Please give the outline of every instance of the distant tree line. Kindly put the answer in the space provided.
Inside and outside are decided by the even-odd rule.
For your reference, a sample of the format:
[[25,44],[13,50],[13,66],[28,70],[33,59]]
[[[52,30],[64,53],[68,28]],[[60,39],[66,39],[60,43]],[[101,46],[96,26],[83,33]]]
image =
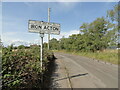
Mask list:
[[[119,18],[118,17],[118,10],[120,10],[119,7],[119,5],[116,5],[113,10],[111,10],[107,11],[107,17],[101,17],[94,20],[93,22],[89,23],[83,23],[80,27],[80,33],[78,34],[74,34],[70,36],[67,38],[62,38],[59,40],[58,40],[54,38],[50,40],[50,49],[56,50],[60,50],[75,51],[90,51],[94,52],[99,50],[100,51],[101,51],[109,47],[118,46],[118,32],[119,28],[117,23]],[[45,42],[44,47],[46,44]]]

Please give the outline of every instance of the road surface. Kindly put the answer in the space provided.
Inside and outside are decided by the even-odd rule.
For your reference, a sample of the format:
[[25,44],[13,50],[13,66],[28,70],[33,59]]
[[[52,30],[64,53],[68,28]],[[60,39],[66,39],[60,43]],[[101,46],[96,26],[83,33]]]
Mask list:
[[57,58],[55,62],[56,64],[56,69],[54,73],[53,74],[52,78],[53,84],[52,83],[51,87],[58,88],[118,88],[118,66],[116,65],[112,65],[108,63],[106,64],[103,62],[99,61],[84,57],[76,55],[69,54],[57,52],[55,54],[56,59]]

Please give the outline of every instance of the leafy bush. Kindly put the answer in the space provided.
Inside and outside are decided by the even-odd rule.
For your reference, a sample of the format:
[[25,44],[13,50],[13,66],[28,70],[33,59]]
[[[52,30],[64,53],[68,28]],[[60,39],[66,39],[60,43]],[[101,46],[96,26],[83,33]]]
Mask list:
[[3,82],[2,80],[3,88],[3,89],[12,88],[12,89],[15,88],[41,88],[42,86],[41,80],[42,76],[42,74],[47,70],[46,66],[47,67],[48,62],[54,58],[54,56],[52,52],[50,51],[44,50],[43,55],[44,55],[43,62],[43,70],[41,70],[40,63],[40,58],[39,53],[40,49],[37,49],[40,47],[34,46],[36,47],[32,47],[28,49],[23,49],[19,48],[15,50],[14,51],[12,47],[4,48],[3,47],[2,58],[2,76]]

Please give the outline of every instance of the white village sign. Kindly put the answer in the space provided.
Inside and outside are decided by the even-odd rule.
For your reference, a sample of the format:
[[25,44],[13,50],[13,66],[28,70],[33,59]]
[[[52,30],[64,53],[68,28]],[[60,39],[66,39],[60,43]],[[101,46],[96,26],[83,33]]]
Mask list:
[[54,23],[50,23],[41,21],[29,20],[29,22],[28,26],[29,32],[39,33],[50,34],[54,34],[59,35],[60,33],[60,24]]

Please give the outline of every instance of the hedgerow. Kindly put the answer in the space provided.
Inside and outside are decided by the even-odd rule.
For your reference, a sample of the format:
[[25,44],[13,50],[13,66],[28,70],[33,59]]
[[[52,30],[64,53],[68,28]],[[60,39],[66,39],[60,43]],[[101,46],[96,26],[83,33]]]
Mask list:
[[15,88],[19,89],[28,88],[42,88],[42,75],[48,70],[47,67],[48,63],[49,65],[50,60],[54,59],[54,56],[52,52],[50,51],[44,50],[43,55],[43,69],[41,69],[40,64],[40,54],[39,50],[40,52],[39,46],[33,46],[35,47],[31,47],[26,49],[19,48],[15,49],[12,48],[14,47],[11,47],[3,48],[2,53],[2,87],[3,89],[12,88],[12,90],[17,89]]

